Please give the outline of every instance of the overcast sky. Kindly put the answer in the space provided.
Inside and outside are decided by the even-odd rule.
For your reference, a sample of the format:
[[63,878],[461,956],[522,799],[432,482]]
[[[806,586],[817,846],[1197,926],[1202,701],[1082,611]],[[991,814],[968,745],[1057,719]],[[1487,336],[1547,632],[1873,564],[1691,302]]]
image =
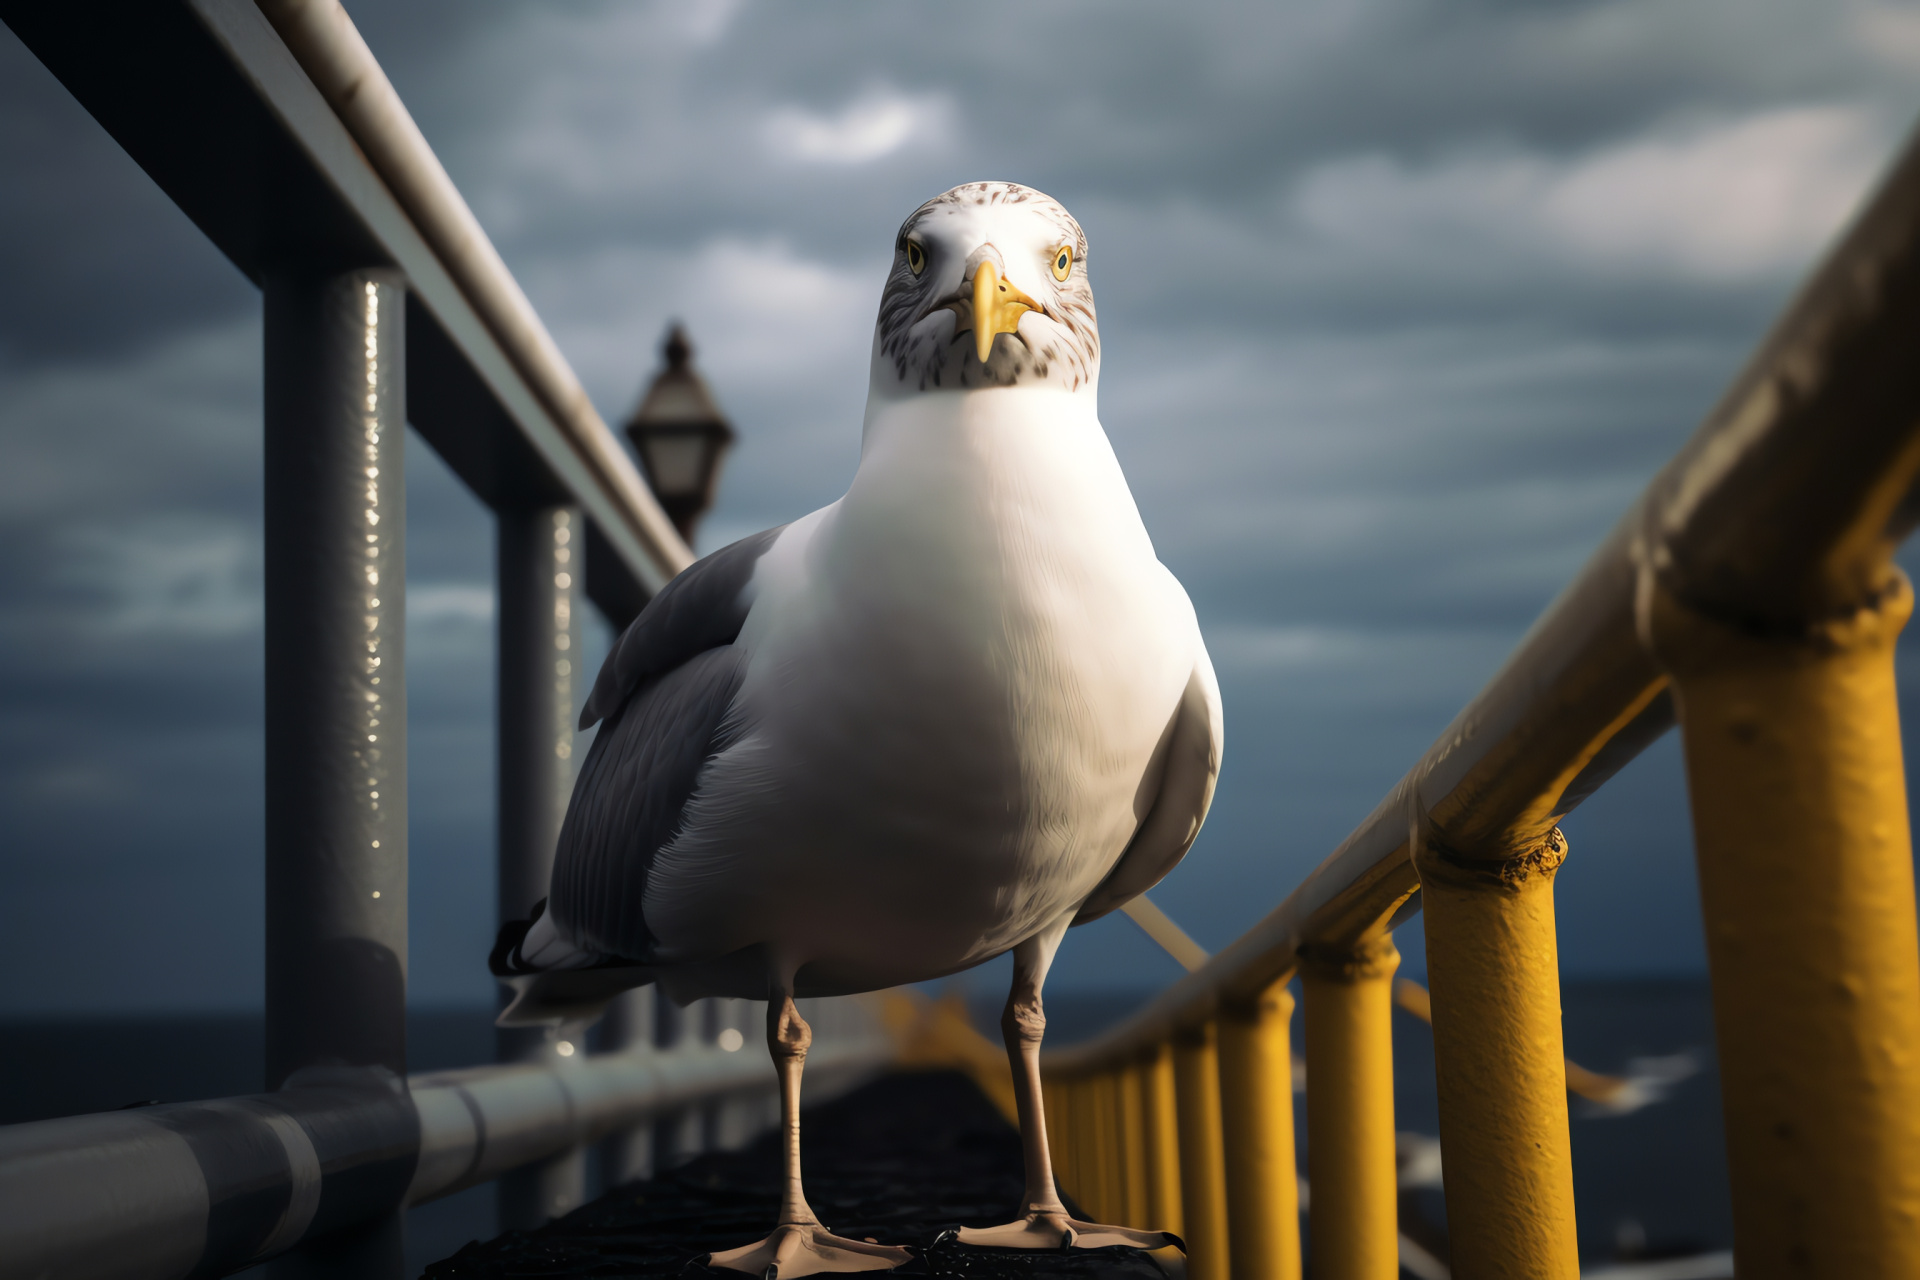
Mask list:
[[[1695,0],[1540,5],[1393,0],[1274,4],[516,3],[348,3],[404,99],[610,422],[630,410],[670,317],[687,321],[703,368],[741,433],[703,549],[831,502],[855,467],[871,325],[895,227],[922,200],[963,180],[1012,178],[1059,197],[1086,227],[1103,340],[1101,412],[1161,554],[1193,594],[1224,687],[1228,748],[1216,809],[1192,855],[1155,896],[1207,946],[1221,946],[1274,904],[1359,821],[1482,683],[1662,461],[1680,446],[1900,142],[1920,102],[1920,7]],[[260,299],[4,28],[0,30],[0,960],[0,1011],[253,1006],[260,998]],[[409,462],[413,996],[417,1003],[486,1002],[492,892],[492,533],[483,511],[416,439]],[[1567,824],[1573,850],[1558,891],[1567,974],[1697,972],[1703,964],[1678,754],[1670,738]],[[1073,934],[1056,971],[1058,988],[1162,982],[1173,968],[1118,918]]]

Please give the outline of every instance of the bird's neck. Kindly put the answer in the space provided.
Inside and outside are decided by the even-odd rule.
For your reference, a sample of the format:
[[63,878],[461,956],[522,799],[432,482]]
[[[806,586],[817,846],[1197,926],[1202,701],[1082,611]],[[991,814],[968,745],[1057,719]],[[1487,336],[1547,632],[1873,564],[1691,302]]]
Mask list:
[[1051,545],[1106,540],[1115,549],[1132,543],[1152,555],[1135,505],[1098,417],[1091,392],[1015,387],[871,400],[868,408],[860,466],[841,509],[855,525],[942,539],[956,550],[978,539],[1037,538]]
[[898,485],[903,472],[931,472],[930,479],[944,475],[955,484],[968,484],[974,475],[1009,480],[1023,476],[1037,480],[1046,471],[1079,466],[1088,453],[1112,455],[1092,391],[1064,391],[1053,388],[987,388],[973,391],[934,391],[901,397],[870,397],[860,440],[860,474],[885,471]]
[[1049,386],[1011,386],[890,396],[878,389],[870,391],[863,427],[862,464],[876,450],[929,447],[937,451],[970,435],[1009,429],[1033,438],[1092,435],[1105,440],[1097,415],[1097,387],[1071,391]]

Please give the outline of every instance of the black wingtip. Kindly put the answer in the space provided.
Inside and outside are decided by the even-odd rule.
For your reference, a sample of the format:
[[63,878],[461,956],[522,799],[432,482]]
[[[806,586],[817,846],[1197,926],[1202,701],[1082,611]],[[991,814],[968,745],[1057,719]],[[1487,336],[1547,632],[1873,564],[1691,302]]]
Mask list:
[[543,898],[533,906],[529,919],[506,921],[500,929],[488,958],[489,969],[496,977],[507,977],[531,972],[520,955],[519,948],[532,926],[543,914],[547,901]]
[[488,958],[489,971],[499,977],[510,976],[525,972],[519,960],[518,949],[531,927],[532,922],[528,920],[516,920],[503,923]]

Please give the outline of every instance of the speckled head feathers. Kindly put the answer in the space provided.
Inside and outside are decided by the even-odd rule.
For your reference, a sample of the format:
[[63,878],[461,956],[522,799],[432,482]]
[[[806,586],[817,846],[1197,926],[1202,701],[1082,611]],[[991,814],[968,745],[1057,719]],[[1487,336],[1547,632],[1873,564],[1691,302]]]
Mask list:
[[[1035,190],[1009,182],[979,182],[960,185],[921,205],[900,227],[876,325],[872,373],[873,391],[890,396],[1008,386],[1046,386],[1066,390],[1090,390],[1097,384],[1100,341],[1087,268],[1087,237],[1061,203]],[[993,333],[986,360],[979,359],[974,328],[975,283],[983,264],[991,264],[1000,296],[1020,299],[1013,318]]]

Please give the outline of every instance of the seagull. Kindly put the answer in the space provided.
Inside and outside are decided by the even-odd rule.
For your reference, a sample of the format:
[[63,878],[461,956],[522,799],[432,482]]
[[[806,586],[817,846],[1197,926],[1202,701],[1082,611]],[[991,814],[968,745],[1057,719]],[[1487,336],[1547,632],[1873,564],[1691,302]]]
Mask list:
[[768,1040],[781,1091],[786,1173],[777,1226],[765,1240],[709,1257],[711,1265],[767,1277],[889,1269],[910,1259],[905,1249],[833,1235],[808,1208],[801,1181],[798,1097],[810,1034],[794,998],[855,993],[942,977],[1012,951],[1015,972],[1002,1020],[1023,1140],[1025,1202],[1010,1223],[960,1232],[963,1243],[1025,1249],[1178,1244],[1172,1235],[1073,1220],[1056,1190],[1047,1147],[1039,1074],[1044,978],[1068,927],[1104,916],[1152,887],[1181,860],[1199,832],[1214,790],[1223,747],[1220,693],[1189,597],[1155,551],[1096,410],[1100,351],[1084,231],[1057,200],[1013,182],[960,185],[920,206],[899,229],[877,319],[859,465],[845,496],[808,516],[732,544],[687,568],[652,599],[612,648],[584,707],[581,726],[601,725],[574,786],[544,906],[503,928],[491,964],[517,994],[500,1022],[525,1026],[593,1015],[621,990],[652,981],[678,1002],[718,995],[768,1000]]

